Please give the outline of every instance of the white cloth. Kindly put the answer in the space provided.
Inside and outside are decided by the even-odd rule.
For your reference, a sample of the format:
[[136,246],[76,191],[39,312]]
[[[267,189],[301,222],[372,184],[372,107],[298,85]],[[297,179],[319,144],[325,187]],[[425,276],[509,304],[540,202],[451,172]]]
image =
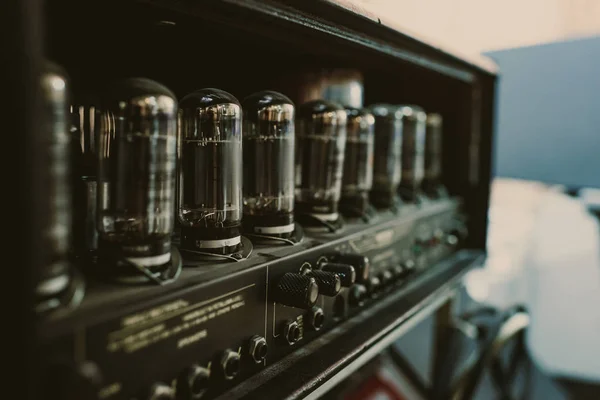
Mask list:
[[531,313],[532,323],[529,331],[528,344],[533,357],[549,372],[558,375],[600,382],[600,229],[597,219],[587,212],[585,205],[578,199],[556,192],[549,191],[540,204],[529,248],[524,260],[527,299],[526,303]]
[[501,308],[521,303],[528,307],[531,317],[531,322],[528,335],[528,347],[532,356],[543,369],[554,375],[600,382],[600,228],[598,219],[587,211],[587,207],[596,202],[595,194],[585,190],[583,199],[570,197],[561,190],[530,182],[501,179],[494,182],[491,201],[488,241],[488,258],[484,268],[473,271],[466,278],[466,289],[474,300]]

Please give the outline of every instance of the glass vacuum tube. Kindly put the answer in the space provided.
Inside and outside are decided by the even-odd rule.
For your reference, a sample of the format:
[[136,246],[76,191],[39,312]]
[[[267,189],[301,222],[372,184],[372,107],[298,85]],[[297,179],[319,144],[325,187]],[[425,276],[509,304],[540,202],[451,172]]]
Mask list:
[[399,192],[404,201],[414,201],[416,196],[420,191],[425,171],[425,144],[426,122],[426,114],[421,107],[411,105],[402,105],[400,108],[404,116],[403,120],[402,161],[402,170],[400,188]]
[[441,186],[442,156],[442,130],[443,120],[441,115],[436,113],[428,113],[426,121],[425,150],[425,173],[423,185],[425,192],[431,195],[436,193]]
[[100,260],[115,261],[117,266],[128,263],[154,271],[162,270],[171,264],[171,234],[173,227],[173,207],[175,184],[177,117],[177,103],[174,94],[164,86],[149,79],[133,78],[121,82],[110,89],[103,100],[101,115],[101,127],[98,154],[99,160],[97,222],[99,234],[98,248]]
[[401,180],[402,166],[401,162],[402,144],[403,112],[399,107],[386,104],[378,104],[370,107],[375,119],[374,161],[373,176],[373,188],[370,195],[371,202],[375,207],[385,209],[393,206],[397,199],[397,192]]
[[43,233],[44,237],[45,257],[44,267],[39,273],[36,288],[36,296],[41,300],[55,297],[69,287],[70,279],[70,269],[68,259],[68,254],[70,243],[71,208],[69,177],[69,147],[68,84],[66,73],[57,65],[47,62],[44,67],[41,78],[41,91],[43,98],[44,125],[42,142],[46,150],[46,167],[38,172],[44,175],[40,181],[45,187],[47,197]]
[[219,254],[231,254],[241,250],[242,188],[242,110],[238,100],[232,95],[219,89],[202,89],[187,95],[180,102],[178,143],[181,155],[179,177],[179,218],[181,226],[181,249]]
[[346,137],[346,130],[347,114],[343,107],[336,104],[321,100],[316,100],[304,104],[298,108],[296,123],[296,155],[295,159],[296,171],[296,209],[298,213],[307,214],[321,221],[332,223],[339,220],[338,203],[340,199]]
[[373,162],[374,140],[374,116],[367,110],[347,107],[347,134],[340,206],[341,211],[346,215],[359,217],[364,215],[367,210],[369,203],[368,196],[373,184]]
[[250,96],[243,101],[244,118],[243,123],[243,157],[245,166],[243,176],[243,217],[242,222],[245,230],[250,233],[281,237],[290,237],[294,231],[294,151],[295,145],[294,106],[290,99],[280,93],[269,91],[263,91]]
[[71,117],[71,138],[72,180],[73,218],[72,228],[73,232],[73,243],[75,251],[78,256],[84,256],[91,255],[97,248],[98,237],[96,224],[98,155],[97,151],[101,118],[97,101],[76,102],[70,107]]

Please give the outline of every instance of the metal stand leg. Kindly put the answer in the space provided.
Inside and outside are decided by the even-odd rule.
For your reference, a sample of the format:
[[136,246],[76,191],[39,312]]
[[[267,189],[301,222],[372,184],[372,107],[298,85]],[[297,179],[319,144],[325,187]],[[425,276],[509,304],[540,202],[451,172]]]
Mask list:
[[449,334],[448,329],[452,323],[453,314],[452,312],[455,299],[456,298],[452,297],[438,309],[435,315],[435,328],[433,348],[433,357],[434,357],[431,374],[434,378],[436,376],[444,369],[446,355],[450,349],[451,338]]
[[456,346],[456,330],[452,329],[453,319],[453,312],[456,296],[453,296],[439,308],[435,315],[434,327],[433,358],[432,368],[431,372],[432,382],[430,394],[430,399],[447,399],[449,394],[448,391],[452,384],[452,372],[454,368],[452,361],[457,360],[460,354],[453,354],[460,352],[460,348]]
[[399,371],[401,376],[406,379],[408,385],[416,392],[415,395],[419,395],[421,399],[430,399],[430,391],[428,386],[424,383],[419,375],[410,363],[394,346],[390,346],[388,353],[390,359]]
[[434,332],[432,344],[433,348],[432,354],[434,359],[433,360],[431,373],[432,379],[432,384],[430,388],[425,384],[415,371],[412,366],[398,350],[391,346],[388,353],[391,360],[401,372],[404,377],[408,380],[415,391],[417,391],[422,398],[433,399],[446,399],[447,391],[451,377],[447,374],[451,371],[448,367],[448,357],[452,357],[451,351],[453,351],[452,344],[454,339],[453,332],[450,328],[453,321],[453,311],[456,300],[456,294],[453,295],[439,307],[433,316],[434,320]]

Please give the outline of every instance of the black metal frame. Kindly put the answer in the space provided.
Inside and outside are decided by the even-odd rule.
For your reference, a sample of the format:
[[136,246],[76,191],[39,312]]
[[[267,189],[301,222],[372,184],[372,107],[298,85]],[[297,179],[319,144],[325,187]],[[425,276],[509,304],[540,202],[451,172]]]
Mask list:
[[44,217],[41,198],[44,194],[37,173],[41,166],[40,123],[35,117],[40,115],[40,87],[38,79],[40,72],[42,52],[42,2],[37,0],[3,2],[0,8],[0,19],[2,28],[3,90],[6,99],[2,108],[2,126],[5,137],[4,145],[11,157],[3,157],[1,177],[5,187],[3,224],[10,233],[3,247],[3,254],[11,267],[4,270],[5,288],[3,292],[4,316],[8,329],[4,341],[10,344],[10,351],[6,352],[7,362],[11,366],[8,378],[20,392],[19,397],[31,398],[31,383],[35,378],[30,366],[36,361],[32,346],[35,334],[33,327],[33,290],[36,272],[42,264],[44,254],[41,247],[42,233],[39,229],[40,219]]
[[[371,89],[366,92],[367,99],[385,100],[392,95],[385,88],[386,83],[373,72],[383,71],[386,77],[397,75],[406,97],[435,109],[442,109],[449,116],[447,128],[456,141],[444,148],[448,156],[443,168],[457,171],[445,181],[451,192],[464,197],[470,231],[468,247],[485,251],[492,155],[497,71],[486,62],[469,61],[382,25],[367,16],[357,14],[331,1],[283,0],[279,1],[235,0],[211,1],[137,0],[99,2],[105,8],[118,5],[129,12],[140,12],[155,20],[177,18],[194,21],[198,26],[207,21],[274,42],[291,44],[296,49],[310,49],[312,56],[321,55],[323,66],[349,65],[367,69],[366,80]],[[37,181],[36,172],[40,166],[39,97],[37,81],[44,52],[43,34],[44,20],[42,0],[24,0],[17,2],[3,2],[1,14],[9,31],[2,36],[9,41],[4,54],[5,76],[9,78],[4,90],[10,100],[3,119],[5,131],[15,142],[17,164],[3,170],[6,187],[17,188],[8,196],[10,221],[4,220],[15,238],[10,249],[21,255],[20,268],[7,269],[10,281],[18,283],[11,302],[18,304],[16,321],[22,321],[15,332],[20,340],[25,339],[22,361],[28,366],[35,365],[34,356],[31,352],[34,336],[31,312],[33,284],[37,269],[42,265],[41,232],[36,228],[43,217],[41,205],[45,197],[41,183]],[[295,374],[300,366],[281,372],[287,384],[282,386],[282,391],[295,385],[301,388],[291,392],[296,398],[308,393],[315,387],[298,384],[302,376]],[[317,374],[315,379],[325,379],[344,367],[352,359],[345,357],[342,362]],[[428,92],[442,86],[449,94],[433,100]],[[397,310],[394,318],[405,318],[413,309],[410,301],[403,313]],[[236,81],[244,93],[253,88],[250,83]],[[442,293],[432,287],[425,294],[430,295]],[[456,282],[454,277],[442,275],[439,279]],[[46,0],[46,3],[58,3],[69,0]],[[348,348],[346,354],[359,355]],[[60,49],[59,54],[75,49]],[[304,365],[307,361],[299,361],[297,365]]]

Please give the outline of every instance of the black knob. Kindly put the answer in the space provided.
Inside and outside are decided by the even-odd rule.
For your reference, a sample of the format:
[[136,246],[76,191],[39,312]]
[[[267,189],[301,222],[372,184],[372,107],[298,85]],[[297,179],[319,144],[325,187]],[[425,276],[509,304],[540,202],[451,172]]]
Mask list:
[[350,288],[348,300],[350,305],[354,307],[361,305],[367,294],[367,290],[365,286],[360,284],[356,284]]
[[379,277],[380,284],[384,286],[388,284],[393,280],[393,276],[392,272],[388,270],[384,270],[378,274],[378,279]]
[[144,398],[147,400],[175,400],[175,392],[173,388],[163,383],[154,383],[150,389],[147,396]]
[[306,275],[302,275],[294,273],[285,273],[278,282],[275,288],[275,301],[286,306],[295,307],[303,309],[309,309],[316,304],[319,292],[319,287],[314,277]]
[[356,275],[356,279],[355,279],[357,283],[363,283],[367,281],[369,276],[370,268],[370,263],[368,258],[364,256],[356,254],[348,253],[339,253],[332,255],[329,259],[330,261],[335,263],[348,264],[354,267]]
[[368,292],[372,294],[377,291],[380,287],[381,286],[381,282],[379,278],[377,277],[371,277],[366,284]]
[[321,270],[332,273],[335,273],[340,279],[342,287],[351,287],[355,283],[356,279],[356,272],[353,266],[348,264],[332,263],[323,263],[321,266]]
[[405,274],[405,270],[403,266],[399,264],[394,267],[393,267],[392,271],[394,279],[398,279],[402,278]]
[[307,275],[315,279],[318,286],[319,295],[320,294],[327,296],[336,296],[340,292],[341,288],[341,282],[340,278],[337,274],[329,272],[318,270],[314,270],[307,272]]
[[196,365],[192,365],[182,371],[177,382],[177,400],[198,400],[204,395],[208,388],[210,373],[209,369]]
[[459,241],[459,239],[456,235],[451,233],[446,236],[446,244],[451,247],[454,246],[458,245]]

